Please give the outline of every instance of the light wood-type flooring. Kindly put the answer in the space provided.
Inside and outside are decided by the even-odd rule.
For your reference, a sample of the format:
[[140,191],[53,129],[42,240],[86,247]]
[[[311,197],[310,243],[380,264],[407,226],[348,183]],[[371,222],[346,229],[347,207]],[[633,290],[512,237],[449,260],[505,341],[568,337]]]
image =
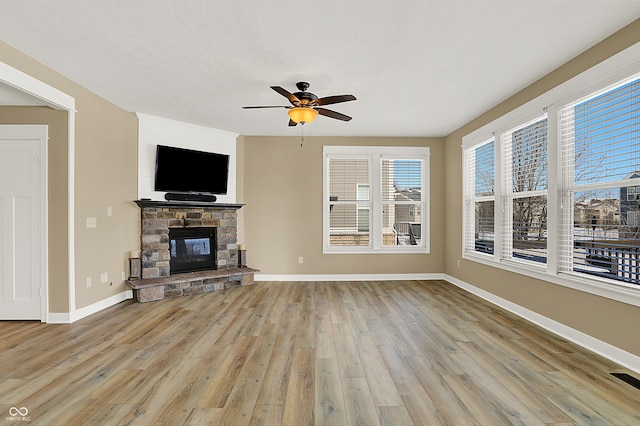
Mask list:
[[10,411],[26,408],[33,425],[189,424],[238,425],[495,425],[510,424],[533,425],[640,425],[640,390],[610,375],[611,371],[636,374],[543,330],[448,283],[440,281],[371,281],[367,282],[258,282],[252,286],[143,304],[127,301],[72,324],[59,325],[30,322],[0,322],[0,424],[7,421]]

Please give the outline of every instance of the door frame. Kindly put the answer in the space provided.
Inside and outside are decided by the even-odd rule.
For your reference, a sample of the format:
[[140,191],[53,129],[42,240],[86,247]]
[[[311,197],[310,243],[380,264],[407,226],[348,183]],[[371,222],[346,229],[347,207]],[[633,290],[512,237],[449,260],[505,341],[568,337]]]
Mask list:
[[40,189],[38,219],[39,222],[37,231],[40,243],[39,250],[40,254],[39,258],[40,280],[39,286],[40,318],[42,322],[46,321],[48,309],[48,223],[48,163],[46,160],[48,157],[48,125],[31,125],[10,124],[6,125],[0,125],[0,140],[28,140],[38,139],[38,156],[39,180],[38,184]]
[[[41,312],[41,322],[71,323],[76,310],[75,289],[75,234],[74,230],[75,212],[75,176],[74,172],[75,156],[75,98],[31,76],[0,61],[0,82],[16,88],[42,101],[42,105],[48,106],[57,110],[66,110],[68,118],[67,122],[68,128],[68,167],[67,171],[68,191],[68,274],[68,313],[57,313],[53,314],[49,312],[48,247],[48,232],[44,243],[45,281],[44,298],[45,308]],[[41,161],[48,165],[48,153]],[[45,198],[48,199],[48,193],[44,193]],[[46,221],[44,227],[48,229]],[[45,210],[49,211],[47,204]]]

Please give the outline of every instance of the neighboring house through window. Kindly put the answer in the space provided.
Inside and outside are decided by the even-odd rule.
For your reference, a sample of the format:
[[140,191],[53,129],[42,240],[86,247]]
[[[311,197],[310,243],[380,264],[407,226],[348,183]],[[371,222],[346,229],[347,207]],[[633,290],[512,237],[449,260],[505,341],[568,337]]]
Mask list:
[[325,146],[323,153],[324,176],[323,219],[323,245],[325,253],[415,252],[428,252],[428,217],[427,212],[428,188],[427,184],[429,149],[424,147],[369,147]]

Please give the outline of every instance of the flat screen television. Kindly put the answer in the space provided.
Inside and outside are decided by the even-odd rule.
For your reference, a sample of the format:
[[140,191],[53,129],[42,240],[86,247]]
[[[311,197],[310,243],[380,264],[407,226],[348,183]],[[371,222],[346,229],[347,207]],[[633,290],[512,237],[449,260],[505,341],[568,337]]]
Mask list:
[[203,194],[227,194],[229,163],[229,155],[217,153],[206,152],[162,145],[158,145],[156,153],[155,182],[155,191]]

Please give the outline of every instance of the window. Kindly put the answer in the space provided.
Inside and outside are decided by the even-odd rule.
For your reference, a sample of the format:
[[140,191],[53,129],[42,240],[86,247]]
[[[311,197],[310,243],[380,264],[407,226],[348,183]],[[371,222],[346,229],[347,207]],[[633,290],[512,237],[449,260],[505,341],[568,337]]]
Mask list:
[[323,245],[325,253],[417,252],[428,252],[427,178],[429,149],[405,147],[338,147],[326,146],[324,150]]
[[561,271],[571,273],[575,272],[640,285],[640,235],[637,223],[637,213],[640,209],[640,203],[636,197],[640,173],[640,76],[636,75],[563,107],[560,111],[560,122],[564,186],[563,197],[572,207],[564,222],[572,225],[572,233],[566,233],[561,243]]
[[544,116],[505,132],[501,135],[502,145],[504,152],[504,193],[505,211],[509,213],[505,218],[505,235],[511,237],[504,240],[503,258],[524,260],[541,263],[546,263],[547,253],[546,241],[548,164],[547,147],[547,118]]
[[[629,294],[611,290],[614,283],[636,291],[633,296],[640,302],[640,71],[637,53],[626,55],[634,61],[635,75],[626,66],[627,77],[620,73],[620,65],[609,65],[586,73],[556,88],[463,138],[464,183],[463,200],[463,257],[517,272],[523,271],[550,281],[622,300]],[[619,75],[618,81],[610,76],[603,77],[603,69]],[[595,74],[601,77],[600,89],[592,79]]]
[[470,213],[467,216],[465,244],[466,250],[490,255],[494,254],[495,223],[494,219],[495,213],[495,140],[489,139],[466,151],[466,163],[468,171],[465,193],[469,195],[465,201],[466,210]]

